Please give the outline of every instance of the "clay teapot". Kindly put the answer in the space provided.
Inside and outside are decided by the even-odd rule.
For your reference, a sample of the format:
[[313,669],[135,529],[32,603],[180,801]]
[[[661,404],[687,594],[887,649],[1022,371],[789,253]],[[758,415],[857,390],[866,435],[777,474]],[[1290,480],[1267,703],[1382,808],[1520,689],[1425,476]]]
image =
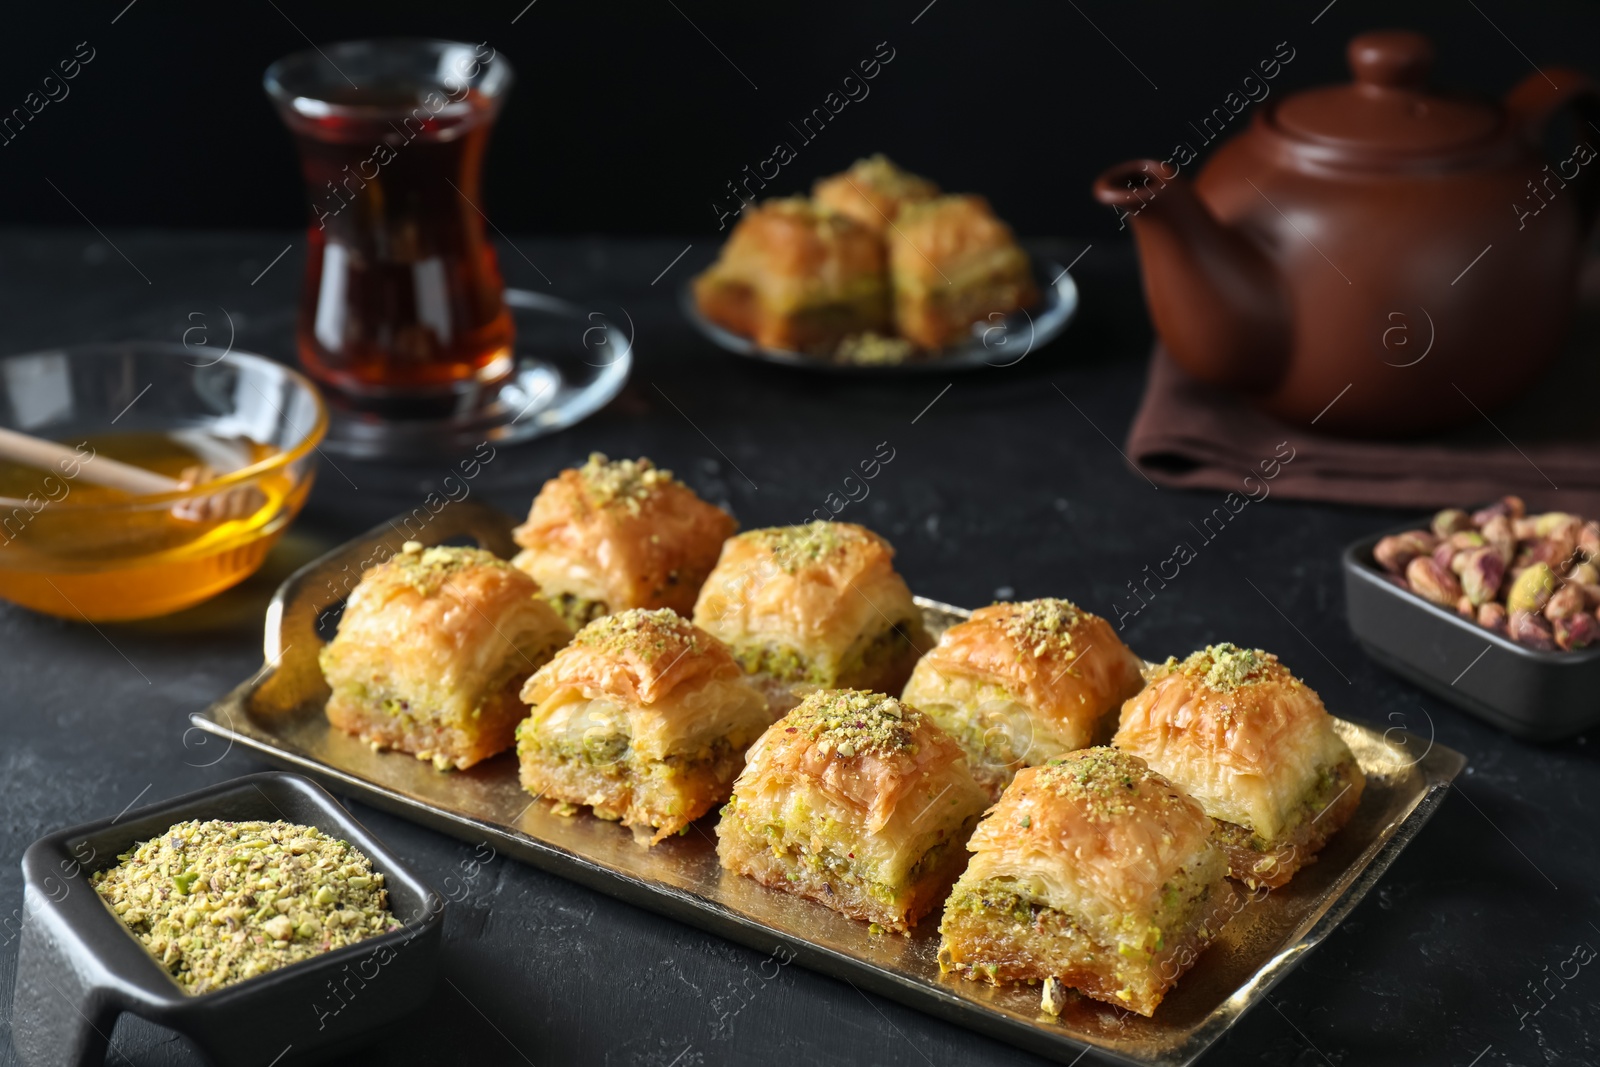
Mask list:
[[[1134,230],[1153,324],[1171,358],[1199,380],[1243,391],[1261,408],[1287,421],[1353,437],[1414,434],[1475,419],[1529,387],[1557,352],[1572,318],[1579,265],[1600,187],[1600,98],[1583,74],[1551,67],[1529,76],[1500,105],[1427,89],[1433,50],[1425,36],[1385,30],[1358,35],[1347,49],[1355,84],[1322,87],[1262,103],[1246,130],[1221,145],[1191,183],[1183,172],[1193,150],[1163,162],[1138,160],[1110,169],[1095,182],[1094,193]],[[1597,123],[1578,121],[1562,150],[1549,158],[1541,147],[1552,119],[1568,103]]]

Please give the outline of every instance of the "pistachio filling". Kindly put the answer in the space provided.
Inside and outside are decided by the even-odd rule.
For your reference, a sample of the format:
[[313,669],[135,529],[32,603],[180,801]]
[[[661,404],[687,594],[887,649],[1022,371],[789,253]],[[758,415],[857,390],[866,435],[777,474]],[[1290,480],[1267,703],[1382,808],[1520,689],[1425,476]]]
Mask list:
[[369,859],[345,841],[327,837],[316,828],[279,821],[224,822],[186,821],[118,856],[119,865],[92,874],[90,883],[129,929],[188,994],[205,993],[400,927],[388,909],[383,874],[373,871]]
[[902,620],[894,626],[881,631],[868,640],[860,642],[849,651],[837,668],[830,670],[825,663],[819,663],[787,645],[746,645],[732,650],[742,669],[748,674],[761,674],[780,682],[805,683],[823,686],[847,684],[857,676],[870,673],[901,656],[913,645],[905,630],[912,625],[910,620]]
[[569,627],[575,631],[581,629],[589,623],[609,614],[609,606],[606,602],[570,593],[552,594],[540,594]]
[[1349,775],[1350,762],[1322,766],[1319,770],[1316,779],[1294,811],[1284,823],[1276,838],[1268,840],[1248,826],[1217,819],[1213,835],[1218,842],[1237,847],[1245,847],[1257,852],[1265,852],[1278,848],[1282,842],[1295,836],[1301,826],[1309,820],[1315,820],[1350,787]]
[[776,645],[750,645],[734,649],[735,657],[746,674],[763,674],[778,681],[789,682],[807,682],[820,685],[827,685],[833,680],[825,668],[814,664],[809,658],[788,646]]
[[1190,929],[1201,916],[1213,888],[1186,867],[1161,887],[1160,901],[1153,912],[1146,914],[1124,914],[1106,923],[1086,923],[1070,912],[1052,907],[1027,884],[1010,878],[991,878],[972,885],[959,881],[945,906],[947,917],[963,911],[997,920],[1004,919],[1040,934],[1053,934],[1074,941],[1087,941],[1117,954],[1116,972],[1120,981],[1131,982],[1167,949],[1169,935],[1177,936]]

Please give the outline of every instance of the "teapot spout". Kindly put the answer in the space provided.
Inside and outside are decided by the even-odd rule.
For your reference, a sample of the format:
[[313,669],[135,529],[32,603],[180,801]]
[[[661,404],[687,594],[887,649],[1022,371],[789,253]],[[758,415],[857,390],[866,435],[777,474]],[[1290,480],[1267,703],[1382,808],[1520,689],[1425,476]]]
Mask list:
[[1287,301],[1275,267],[1258,248],[1238,232],[1223,225],[1200,200],[1189,181],[1176,175],[1167,180],[1159,176],[1164,164],[1149,160],[1136,160],[1107,170],[1095,181],[1094,196],[1117,210],[1123,224],[1132,226],[1141,262],[1144,288],[1151,317],[1165,348],[1177,363],[1196,378],[1212,384],[1256,392],[1267,391],[1280,380],[1287,366],[1289,334]]

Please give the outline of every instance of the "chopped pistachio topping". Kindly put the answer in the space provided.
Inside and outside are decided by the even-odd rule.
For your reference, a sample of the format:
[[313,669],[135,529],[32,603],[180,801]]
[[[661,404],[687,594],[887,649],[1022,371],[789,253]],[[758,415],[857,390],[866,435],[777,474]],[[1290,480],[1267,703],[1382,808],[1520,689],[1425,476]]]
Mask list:
[[886,336],[870,331],[849,335],[840,340],[833,357],[840,363],[872,366],[902,364],[916,354],[916,344],[905,338]]
[[1210,688],[1218,692],[1227,693],[1248,685],[1256,684],[1266,680],[1278,665],[1277,657],[1260,650],[1244,649],[1230,643],[1221,643],[1193,653],[1181,662],[1172,656],[1159,668],[1162,674],[1181,673],[1191,678],[1197,678]]
[[917,751],[916,730],[925,721],[921,712],[893,697],[864,690],[840,689],[811,693],[781,721],[786,732],[803,734],[815,743],[822,752],[846,758],[867,755],[888,756],[900,753],[913,754]]
[[813,227],[822,235],[829,236],[837,229],[854,229],[859,226],[853,219],[837,212],[830,206],[816,202],[808,197],[796,195],[787,197],[769,199],[761,203],[760,210],[779,216],[790,218]]
[[647,458],[610,460],[603,453],[591,453],[585,464],[578,469],[592,502],[598,506],[618,505],[637,510],[641,502],[664,486],[677,483],[670,470],[659,469]]
[[937,195],[938,189],[931,181],[897,167],[885,154],[877,153],[870,157],[856,160],[847,173],[851,178],[865,182],[875,189],[890,195],[924,197]]
[[742,536],[753,539],[771,552],[774,560],[786,573],[793,574],[804,565],[819,562],[850,545],[860,543],[864,537],[855,527],[821,520],[795,526],[774,527],[750,531]]
[[1030,651],[1036,658],[1052,651],[1068,650],[1072,642],[1071,628],[1083,617],[1078,607],[1068,600],[1055,598],[1042,598],[1006,606],[1012,609],[1004,624],[1006,634],[1021,650]]
[[[1108,747],[1096,747],[1082,750],[1048,762],[1035,773],[1035,783],[1061,797],[1074,799],[1095,817],[1101,819],[1130,814],[1135,810],[1131,803],[1139,794],[1141,784],[1159,779],[1137,756]],[[1178,802],[1165,788],[1159,793],[1171,803]]]
[[187,993],[201,994],[399,927],[388,909],[383,875],[372,870],[369,859],[347,842],[327,837],[315,828],[282,821],[223,822],[184,821],[118,857],[119,864],[90,876],[95,890]]
[[670,649],[673,656],[682,655],[686,644],[688,654],[705,651],[698,632],[691,622],[669,609],[650,610],[636,608],[603,617],[585,626],[574,638],[574,644],[588,648],[597,648],[611,655],[631,652],[647,663]]
[[448,546],[424,547],[420,542],[406,541],[401,552],[388,560],[385,567],[394,580],[410,585],[421,595],[432,596],[455,575],[470,568],[486,566],[510,568],[510,564],[482,549]]

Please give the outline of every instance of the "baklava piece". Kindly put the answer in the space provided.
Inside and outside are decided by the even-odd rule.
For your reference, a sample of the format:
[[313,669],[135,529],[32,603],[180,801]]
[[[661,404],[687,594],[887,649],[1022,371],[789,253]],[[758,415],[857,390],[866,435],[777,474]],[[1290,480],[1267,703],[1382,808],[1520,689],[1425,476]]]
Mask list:
[[881,153],[857,161],[846,171],[817,181],[813,188],[813,200],[826,208],[851,217],[873,232],[882,235],[889,229],[905,205],[931,199],[939,195],[940,190],[933,182],[901,169]]
[[855,688],[896,693],[902,689],[918,657],[931,645],[909,589],[893,567],[893,549],[878,535],[858,525],[817,521],[806,525],[753,530],[727,540],[716,568],[701,590],[694,614],[695,623],[728,644],[741,665],[767,696],[775,716],[795,706],[806,694],[820,689]]
[[582,467],[565,470],[545,484],[533,502],[527,521],[513,531],[522,550],[512,562],[534,578],[557,611],[575,630],[607,613],[633,608],[669,608],[683,615],[691,614],[700,586],[717,561],[723,541],[735,531],[737,524],[725,511],[700,499],[692,490],[647,459],[613,461],[595,452]]
[[1170,659],[1152,673],[1148,687],[1124,706],[1114,745],[1137,755],[1195,797],[1216,823],[1215,838],[1227,856],[1232,875],[1251,887],[1281,888],[1302,867],[1314,861],[1323,844],[1356,812],[1365,783],[1363,772],[1315,692],[1299,680],[1271,654],[1220,643],[1179,661]]
[[961,194],[907,205],[887,236],[895,322],[898,333],[928,348],[940,348],[970,335],[973,324],[1032,305],[1038,297],[1027,255],[1017,244],[1008,226],[993,214],[986,200],[978,196]]
[[926,713],[964,746],[974,778],[996,799],[1018,770],[1108,739],[1116,727],[1115,712],[1142,687],[1141,661],[1125,646],[1107,620],[1084,611],[1064,599],[1042,599],[1018,603],[999,603],[975,611],[969,620],[951,627],[918,663],[901,697]]
[[850,217],[821,208],[802,197],[770,200],[747,209],[725,243],[718,261],[692,283],[697,306],[706,318],[767,348],[831,356],[842,340],[854,334],[891,332],[884,244],[877,234]]
[[330,724],[379,748],[409,752],[442,768],[464,769],[510,747],[525,709],[517,696],[522,682],[572,637],[571,631],[539,594],[538,586],[528,575],[488,552],[472,548],[432,547],[408,541],[400,553],[366,571],[349,597],[334,639],[320,651],[319,662],[332,694],[325,708]]
[[816,692],[766,731],[752,749],[717,828],[721,866],[771,887],[816,901],[846,915],[903,933],[936,906],[966,861],[963,845],[986,804],[986,796],[969,775],[960,747],[922,713],[892,697],[859,689]]
[[1060,1014],[1059,986],[1071,987],[1092,998],[1148,1016],[1216,934],[1235,903],[1224,856],[1211,839],[1211,821],[1195,801],[1135,756],[1108,748],[1090,748],[1020,772],[974,832],[967,847],[974,854],[944,907],[939,955],[941,970],[992,983],[1043,983],[1045,1010]]
[[522,786],[532,794],[567,804],[591,806],[595,814],[633,828],[635,839],[653,845],[681,830],[728,797],[730,785],[744,764],[743,753],[770,723],[763,697],[746,680],[724,645],[670,610],[629,609],[592,622],[524,685],[521,698],[533,708],[516,732]]

